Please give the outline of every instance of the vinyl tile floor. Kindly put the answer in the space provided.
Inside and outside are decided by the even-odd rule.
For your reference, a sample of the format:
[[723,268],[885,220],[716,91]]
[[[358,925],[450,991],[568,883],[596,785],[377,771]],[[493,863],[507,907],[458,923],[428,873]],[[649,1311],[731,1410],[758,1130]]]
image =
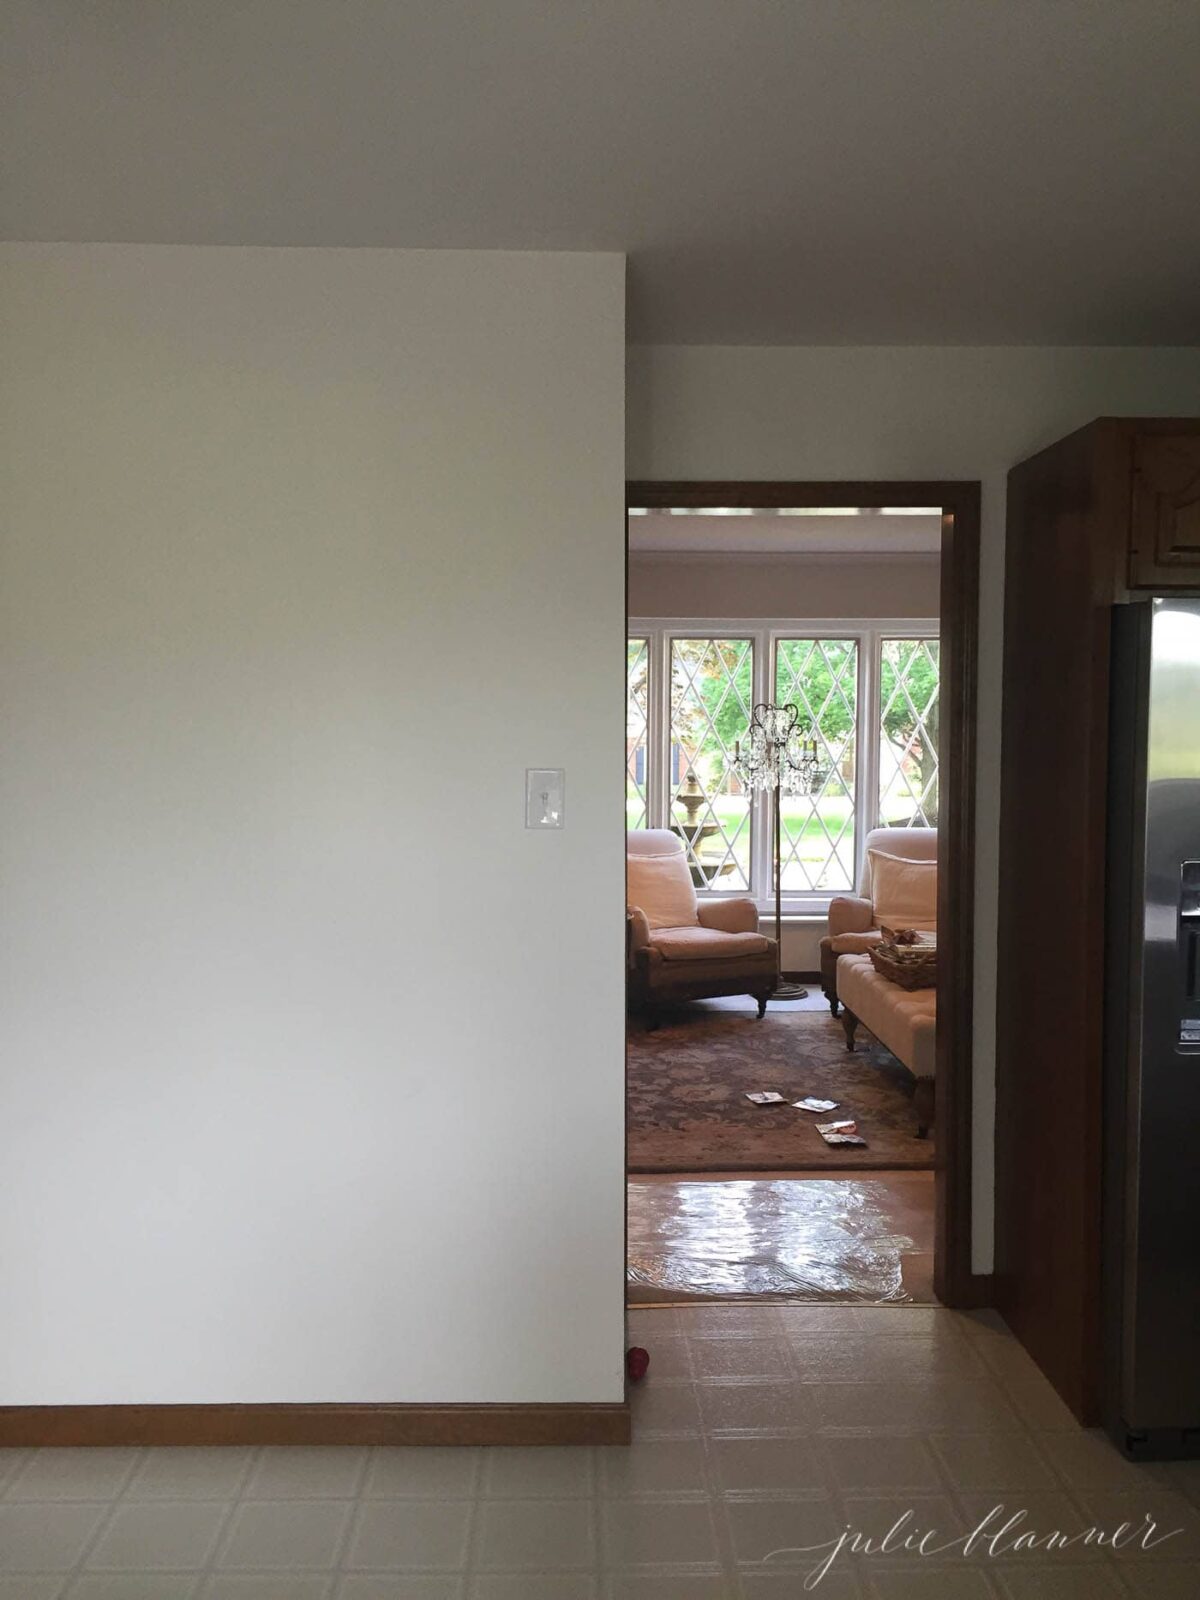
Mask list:
[[[347,1449],[0,1451],[0,1600],[660,1600],[799,1600],[809,1592],[835,1600],[1194,1600],[1200,1593],[1200,1463],[1130,1465],[1101,1435],[1080,1429],[997,1318],[936,1308],[707,1304],[631,1311],[629,1339],[651,1351],[650,1375],[632,1392],[635,1443],[629,1448],[506,1450]],[[1126,1536],[1121,1549],[1082,1543],[1048,1551],[1045,1536],[1142,1526],[1147,1515],[1157,1525],[1153,1539]],[[868,1550],[836,1546],[847,1528],[875,1544]],[[951,1542],[984,1525],[969,1554]],[[1039,1548],[1015,1548],[1020,1533],[1041,1535]],[[909,1547],[928,1532],[925,1555]],[[809,1576],[833,1554],[825,1576]]]

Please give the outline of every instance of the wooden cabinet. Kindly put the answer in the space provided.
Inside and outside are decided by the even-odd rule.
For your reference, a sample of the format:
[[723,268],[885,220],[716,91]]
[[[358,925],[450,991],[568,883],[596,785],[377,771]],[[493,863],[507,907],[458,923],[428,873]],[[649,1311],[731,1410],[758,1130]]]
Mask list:
[[1200,420],[1100,419],[1013,469],[1008,484],[1003,684],[996,1092],[996,1300],[1011,1326],[1081,1421],[1099,1421],[1103,1046],[1106,997],[1105,948],[1111,638],[1114,604],[1156,591],[1200,590]]
[[1141,432],[1132,439],[1129,587],[1144,589],[1194,588],[1200,580],[1200,431]]

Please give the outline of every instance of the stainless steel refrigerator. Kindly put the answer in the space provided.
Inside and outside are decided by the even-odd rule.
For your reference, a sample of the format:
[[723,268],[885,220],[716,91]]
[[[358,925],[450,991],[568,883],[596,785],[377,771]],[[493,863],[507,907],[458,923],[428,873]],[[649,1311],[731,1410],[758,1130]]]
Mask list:
[[1200,1454],[1200,599],[1161,597],[1115,608],[1110,748],[1103,1235],[1106,1422],[1115,1441],[1128,1455],[1145,1458]]

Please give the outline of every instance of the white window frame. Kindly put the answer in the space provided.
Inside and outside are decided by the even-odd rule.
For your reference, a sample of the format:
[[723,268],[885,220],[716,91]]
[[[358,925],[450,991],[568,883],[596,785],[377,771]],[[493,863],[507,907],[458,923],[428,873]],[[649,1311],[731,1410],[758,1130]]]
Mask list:
[[[941,627],[937,618],[862,619],[828,618],[805,619],[629,618],[627,638],[646,638],[648,663],[646,770],[647,827],[670,827],[670,648],[672,639],[745,638],[753,642],[752,705],[774,699],[777,641],[797,639],[846,639],[857,644],[854,882],[850,887],[823,891],[785,892],[781,902],[784,915],[822,915],[835,895],[855,893],[861,876],[866,834],[877,825],[880,768],[881,646],[884,639],[939,639]],[[762,913],[774,912],[770,797],[761,793],[751,798],[750,892]],[[698,898],[718,900],[747,892],[736,889],[697,889]]]

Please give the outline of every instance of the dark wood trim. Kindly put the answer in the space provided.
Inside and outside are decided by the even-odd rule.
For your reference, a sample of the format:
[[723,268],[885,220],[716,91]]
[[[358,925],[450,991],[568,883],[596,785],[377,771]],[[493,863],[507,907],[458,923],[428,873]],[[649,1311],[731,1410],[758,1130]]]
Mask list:
[[935,1292],[944,1305],[974,1305],[971,1239],[972,1189],[972,1079],[974,1048],[974,938],[975,892],[980,492],[978,484],[946,486],[939,503],[943,506],[941,577],[941,744],[946,753],[940,769],[937,1078]]
[[341,1445],[481,1445],[522,1446],[630,1443],[631,1427],[628,1404],[441,1404],[437,1405],[268,1404],[40,1406],[0,1408],[0,1447],[78,1446]]
[[627,483],[627,505],[651,507],[935,506],[942,510],[941,603],[943,761],[939,823],[939,939],[935,1292],[944,1305],[966,1308],[990,1302],[990,1280],[971,1272],[971,1217],[976,745],[980,523],[980,484],[969,480],[869,481],[634,481]]
[[770,509],[789,506],[806,507],[830,506],[834,507],[927,506],[956,511],[972,500],[978,510],[980,486],[975,480],[848,480],[796,482],[776,481],[659,481],[633,480],[627,483],[627,505],[635,507],[683,507],[698,508],[721,506]]
[[959,1303],[959,1309],[981,1309],[995,1307],[995,1288],[993,1274],[972,1274],[967,1281],[965,1298]]

